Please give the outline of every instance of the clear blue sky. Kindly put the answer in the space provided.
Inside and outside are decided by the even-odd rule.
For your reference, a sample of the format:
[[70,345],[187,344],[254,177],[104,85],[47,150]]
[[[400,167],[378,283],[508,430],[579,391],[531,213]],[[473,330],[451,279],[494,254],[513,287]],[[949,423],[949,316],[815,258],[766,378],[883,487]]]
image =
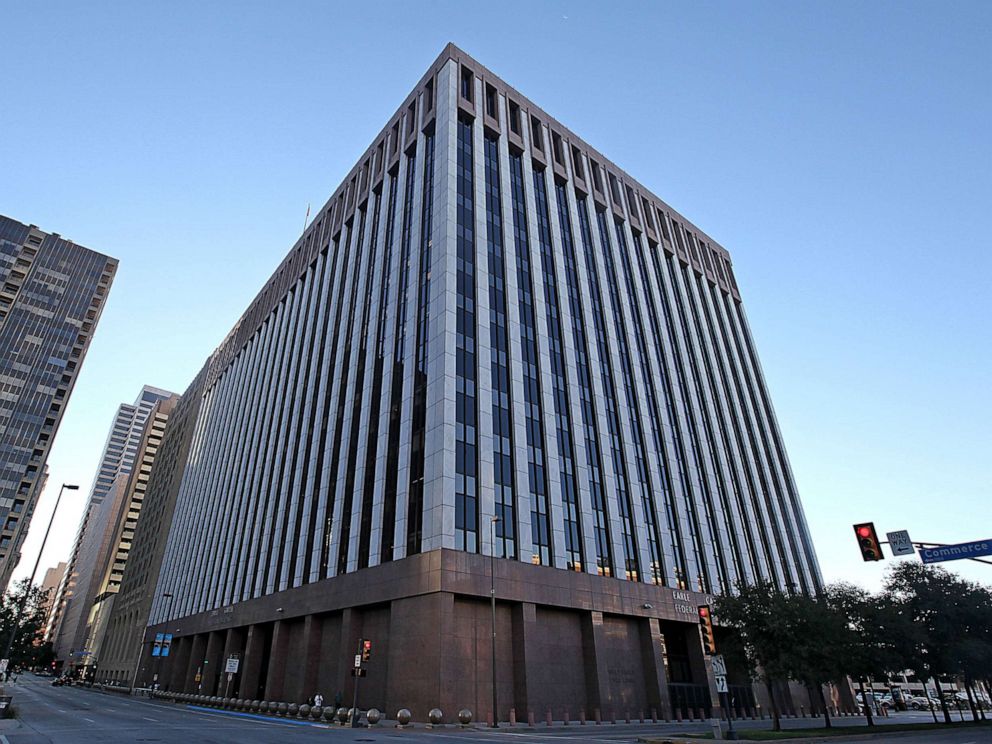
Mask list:
[[[572,3],[351,2],[4,3],[0,57],[0,212],[120,258],[121,269],[51,456],[52,482],[77,482],[88,489],[113,411],[147,383],[181,392],[297,238],[309,203],[322,204],[448,40],[463,47],[709,232],[731,252],[825,575],[876,585],[882,567],[861,564],[850,524],[873,518],[881,530],[909,529],[913,538],[949,542],[992,537],[992,460],[989,315],[992,268],[988,220],[992,207],[992,4],[985,2]],[[82,508],[81,495],[61,513],[43,567],[66,555]],[[42,500],[19,573],[27,574],[54,500],[54,487]],[[949,564],[973,578],[992,581],[992,566]]]

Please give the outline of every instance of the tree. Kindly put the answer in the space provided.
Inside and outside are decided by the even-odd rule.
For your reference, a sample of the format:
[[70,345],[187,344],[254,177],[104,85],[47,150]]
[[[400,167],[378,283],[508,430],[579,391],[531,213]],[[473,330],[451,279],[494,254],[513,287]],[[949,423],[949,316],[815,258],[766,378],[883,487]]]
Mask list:
[[925,678],[934,677],[945,723],[951,723],[951,717],[940,686],[939,676],[955,676],[962,673],[962,653],[971,654],[964,642],[977,637],[977,633],[969,635],[967,600],[972,586],[944,568],[906,562],[893,566],[886,580],[884,589],[895,611],[893,641],[906,666]]
[[726,653],[736,658],[739,665],[746,669],[752,678],[765,684],[772,706],[773,730],[781,730],[780,713],[774,693],[774,683],[788,681],[795,665],[791,655],[799,643],[796,606],[770,582],[761,582],[751,585],[739,584],[736,594],[721,595],[714,600],[714,612],[720,624],[734,630],[734,641],[722,644]]
[[[28,578],[19,582],[0,599],[0,653],[4,650],[10,641],[11,632],[15,630],[9,664],[9,668],[32,667],[50,663],[52,655],[51,644],[44,644],[41,640],[45,624],[48,591],[42,591],[39,586],[28,586]],[[25,608],[18,624],[17,617],[19,607],[24,598],[27,592]]]
[[898,626],[903,620],[887,597],[880,595],[872,595],[865,590],[850,584],[838,583],[828,587],[823,600],[834,615],[840,618],[844,625],[844,631],[839,634],[832,650],[842,673],[858,680],[862,698],[865,703],[868,726],[873,725],[871,710],[865,697],[864,678],[887,677],[905,667],[894,641],[897,635],[906,631]]

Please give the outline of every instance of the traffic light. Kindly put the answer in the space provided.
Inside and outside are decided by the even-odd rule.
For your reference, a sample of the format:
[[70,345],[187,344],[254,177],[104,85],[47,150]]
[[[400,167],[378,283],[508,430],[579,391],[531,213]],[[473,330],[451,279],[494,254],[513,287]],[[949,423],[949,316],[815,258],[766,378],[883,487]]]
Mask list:
[[863,561],[879,561],[884,559],[880,543],[873,522],[865,523],[855,524],[854,529],[862,555]]
[[363,663],[370,660],[371,654],[372,642],[369,640],[363,640],[362,645],[362,651],[361,655]]
[[698,609],[699,623],[702,640],[705,653],[709,655],[715,655],[716,651],[715,636],[712,621],[711,613],[709,605],[700,605]]

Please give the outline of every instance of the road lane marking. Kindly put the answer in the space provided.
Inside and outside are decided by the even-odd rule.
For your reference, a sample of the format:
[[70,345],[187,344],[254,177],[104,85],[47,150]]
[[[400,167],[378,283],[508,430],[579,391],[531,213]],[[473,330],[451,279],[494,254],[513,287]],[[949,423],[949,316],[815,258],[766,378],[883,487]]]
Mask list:
[[91,723],[94,723],[95,725],[95,721],[93,719],[85,718],[83,719]]
[[153,722],[157,722],[157,719],[152,718],[148,717],[143,717],[144,720]]

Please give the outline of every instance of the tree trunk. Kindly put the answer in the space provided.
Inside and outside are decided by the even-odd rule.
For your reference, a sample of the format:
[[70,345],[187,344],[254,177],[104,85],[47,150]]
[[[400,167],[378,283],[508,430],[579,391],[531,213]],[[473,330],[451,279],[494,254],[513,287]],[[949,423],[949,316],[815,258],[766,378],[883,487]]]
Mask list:
[[966,694],[968,699],[969,705],[972,715],[973,721],[977,722],[979,718],[976,705],[972,693],[972,682],[970,678],[966,676],[965,679]]
[[773,687],[773,681],[767,678],[765,681],[772,709],[773,725],[773,731],[781,731],[781,723],[779,711]]
[[829,709],[824,698],[822,685],[818,685],[817,688],[819,700],[823,710],[825,725],[826,728],[832,728],[832,722],[830,716]]
[[924,681],[924,692],[927,698],[930,711],[932,715],[934,723],[938,723],[936,712],[934,708],[933,701]]
[[934,680],[937,693],[941,706],[945,724],[951,724],[952,722],[951,716],[946,701],[943,696],[942,688],[941,688],[939,679],[935,674]]
[[869,703],[863,679],[859,679],[859,683],[861,700],[864,706],[867,724],[871,728],[874,724],[872,713],[872,708],[874,701],[873,697]]

